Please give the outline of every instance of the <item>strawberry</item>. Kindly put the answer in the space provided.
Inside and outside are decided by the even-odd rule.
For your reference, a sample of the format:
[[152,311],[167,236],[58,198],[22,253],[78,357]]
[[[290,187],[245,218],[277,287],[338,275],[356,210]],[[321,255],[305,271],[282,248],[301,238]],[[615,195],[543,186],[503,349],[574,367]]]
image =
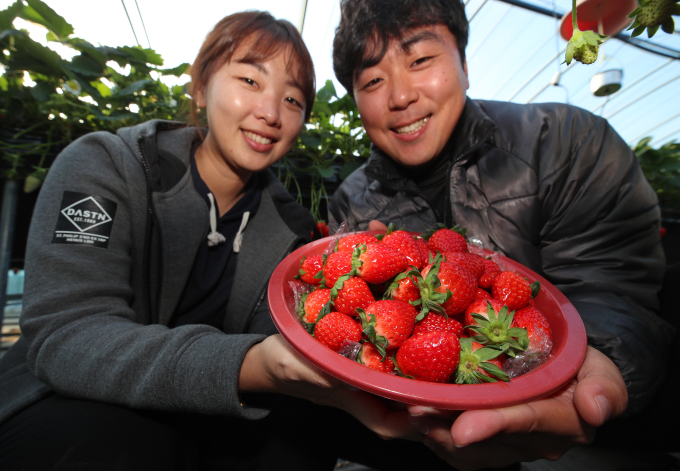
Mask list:
[[[496,314],[499,312],[504,305],[490,296],[488,298],[480,300],[476,299],[465,309],[465,322],[467,326],[473,325],[477,325],[476,320],[472,316],[473,313],[481,315],[488,319],[488,306],[489,304]],[[516,325],[512,326],[516,328]]]
[[528,353],[535,353],[540,352],[545,353],[549,353],[552,347],[552,336],[550,326],[547,320],[540,310],[533,307],[526,307],[515,312],[514,321],[520,327],[526,329],[529,341]]
[[464,236],[466,231],[465,229],[459,229],[457,225],[451,229],[446,228],[443,224],[439,223],[439,230],[429,231],[424,236],[428,241],[429,248],[435,252],[447,253],[458,252],[467,252],[468,250],[467,243]]
[[468,268],[474,276],[476,281],[484,273],[484,260],[481,256],[467,252],[448,252],[442,254],[445,260],[448,262]]
[[430,259],[431,255],[434,256],[434,254],[431,254],[431,251],[427,242],[423,237],[419,236],[414,236],[415,241],[421,257],[425,264],[430,263]]
[[390,222],[386,234],[376,236],[376,238],[384,244],[393,248],[406,257],[409,265],[421,269],[425,264],[427,260],[424,260],[414,238],[409,234],[403,230],[396,230],[396,226]]
[[408,262],[406,257],[391,247],[380,243],[372,243],[367,245],[361,244],[357,246],[352,254],[352,264],[355,268],[353,273],[359,276],[369,283],[381,283],[390,279],[408,267]]
[[646,29],[649,38],[653,37],[660,27],[668,34],[672,34],[675,29],[675,25],[672,15],[680,15],[680,6],[677,5],[678,0],[639,0],[640,6],[631,12],[628,17],[635,20],[627,30],[634,29],[630,37],[635,37],[639,35]]
[[340,277],[331,290],[331,296],[335,310],[351,316],[359,316],[355,309],[360,308],[364,309],[376,300],[365,281],[358,277],[348,275],[344,275]]
[[510,379],[507,374],[502,370],[500,358],[504,352],[498,347],[485,346],[466,338],[460,339],[460,360],[457,369],[455,382],[458,384],[476,384],[484,382],[495,382],[499,379],[508,382]]
[[357,357],[357,362],[370,368],[388,373],[392,372],[395,369],[393,360],[387,355],[384,359],[376,347],[371,342],[364,342]]
[[317,320],[314,330],[314,337],[320,342],[335,351],[338,352],[350,342],[359,342],[361,339],[361,329],[351,317],[339,312],[334,311],[327,314]]
[[357,233],[355,234],[351,234],[340,239],[337,244],[336,251],[343,252],[353,252],[355,248],[358,244],[366,244],[379,242],[376,236],[364,233]]
[[513,310],[519,309],[527,305],[532,298],[537,293],[540,282],[537,281],[530,285],[526,279],[513,272],[506,271],[499,274],[495,279],[492,285],[492,294],[495,299],[508,306],[508,309]]
[[312,255],[308,257],[303,257],[299,270],[299,274],[295,276],[295,278],[312,285],[316,285],[321,282],[324,260],[323,255],[319,254],[317,255]]
[[352,270],[352,254],[348,252],[334,252],[326,258],[323,270],[323,274],[325,285],[328,287],[333,287],[340,276],[350,273]]
[[304,294],[301,299],[298,312],[303,322],[307,324],[314,324],[317,320],[319,313],[325,308],[325,313],[330,312],[330,289],[318,289],[308,294]]
[[480,300],[493,299],[492,295],[485,290],[480,288],[478,288],[475,295],[475,301]]
[[472,336],[473,340],[484,345],[497,345],[511,356],[515,356],[516,353],[527,349],[528,341],[526,329],[518,328],[514,322],[514,311],[508,314],[508,306],[503,306],[499,308],[500,304],[494,300],[486,300],[486,313],[480,307],[484,301],[476,301],[466,310],[466,320],[469,324],[465,326]]
[[576,24],[575,12],[573,15],[573,34],[567,45],[565,57],[565,61],[569,66],[573,59],[585,64],[593,64],[597,59],[599,46],[609,36],[601,35],[592,31],[580,31]]
[[408,302],[415,305],[415,304],[420,298],[420,290],[413,280],[409,275],[410,270],[401,273],[395,277],[392,283],[390,284],[385,292],[383,299],[391,299],[399,301]]
[[436,332],[440,331],[452,333],[459,337],[460,337],[463,332],[463,327],[461,323],[452,318],[447,318],[431,311],[421,320],[416,322],[411,336],[432,332]]
[[370,342],[374,344],[384,358],[386,354],[386,350],[398,348],[411,334],[415,323],[416,313],[415,309],[411,304],[399,301],[389,300],[379,300],[369,306],[365,309],[357,309],[361,319],[363,330]]
[[467,269],[449,262],[442,261],[442,256],[438,254],[435,258],[434,263],[427,266],[423,269],[417,282],[420,289],[423,308],[418,317],[419,321],[431,310],[449,316],[464,312],[467,306],[474,300],[477,284],[473,274]]
[[324,221],[319,221],[315,223],[315,225],[321,237],[328,237],[329,235],[329,228],[326,222]]
[[426,381],[447,383],[456,370],[460,355],[460,346],[459,341],[455,334],[448,332],[431,332],[413,336],[404,342],[395,355],[395,367],[400,375]]
[[483,259],[484,270],[478,281],[479,287],[485,289],[490,289],[495,279],[502,271],[500,267],[496,262],[489,258],[490,259]]

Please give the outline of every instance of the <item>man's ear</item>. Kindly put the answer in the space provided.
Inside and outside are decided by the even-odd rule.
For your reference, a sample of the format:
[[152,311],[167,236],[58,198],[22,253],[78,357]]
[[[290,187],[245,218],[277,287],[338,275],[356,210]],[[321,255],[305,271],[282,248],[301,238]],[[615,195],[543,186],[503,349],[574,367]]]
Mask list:
[[463,68],[465,76],[466,86],[466,90],[469,89],[469,79],[468,72],[467,63],[465,60],[463,63]]

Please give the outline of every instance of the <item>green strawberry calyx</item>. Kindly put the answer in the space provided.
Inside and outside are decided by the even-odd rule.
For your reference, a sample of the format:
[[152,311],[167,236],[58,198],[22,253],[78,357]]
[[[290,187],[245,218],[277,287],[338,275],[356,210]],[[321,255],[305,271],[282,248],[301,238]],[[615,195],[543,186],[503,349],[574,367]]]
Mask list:
[[460,235],[465,236],[468,228],[461,228],[458,224],[451,228],[449,228],[442,223],[437,223],[438,227],[435,229],[431,229],[421,234],[421,237],[428,241],[431,236],[436,232],[441,229],[449,229],[460,234]]
[[419,287],[421,295],[421,303],[422,307],[415,320],[420,322],[431,310],[443,316],[448,320],[448,316],[442,306],[447,301],[452,297],[451,291],[447,289],[446,294],[435,290],[441,286],[441,282],[438,276],[440,265],[443,260],[442,254],[438,253],[435,257],[431,268],[424,279],[417,270],[411,270],[406,274],[412,276],[416,285]]
[[[486,346],[478,349],[472,352],[472,339],[463,337],[459,339],[461,348],[460,357],[455,380],[456,384],[477,384],[485,382],[497,382],[499,379],[506,382],[510,381],[509,376],[500,368],[489,361],[504,353],[503,349],[498,346]],[[482,373],[479,369],[483,370],[493,376],[488,376]]]
[[567,65],[570,65],[575,55],[589,51],[597,56],[598,46],[604,42],[604,40],[609,37],[592,31],[581,31],[575,28],[572,37],[569,41],[566,50],[565,61]]
[[367,314],[362,308],[357,308],[356,310],[360,317],[363,330],[369,341],[374,344],[374,345],[381,355],[383,361],[386,357],[386,351],[389,345],[389,342],[387,338],[378,334],[375,328],[377,321],[375,314]]
[[475,341],[483,345],[497,345],[510,356],[514,357],[517,352],[526,351],[529,342],[526,328],[510,327],[514,317],[514,311],[508,312],[508,306],[503,306],[497,315],[491,304],[487,301],[487,314],[488,318],[477,313],[470,314],[478,324],[466,326],[467,329],[475,333],[471,338]]

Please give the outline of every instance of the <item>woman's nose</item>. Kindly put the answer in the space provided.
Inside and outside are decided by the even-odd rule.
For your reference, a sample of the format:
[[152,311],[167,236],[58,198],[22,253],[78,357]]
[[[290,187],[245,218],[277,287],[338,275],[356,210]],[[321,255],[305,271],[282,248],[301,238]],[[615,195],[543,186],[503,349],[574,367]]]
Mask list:
[[279,101],[271,97],[263,96],[258,106],[255,111],[255,116],[259,119],[264,120],[268,126],[279,127],[280,123]]

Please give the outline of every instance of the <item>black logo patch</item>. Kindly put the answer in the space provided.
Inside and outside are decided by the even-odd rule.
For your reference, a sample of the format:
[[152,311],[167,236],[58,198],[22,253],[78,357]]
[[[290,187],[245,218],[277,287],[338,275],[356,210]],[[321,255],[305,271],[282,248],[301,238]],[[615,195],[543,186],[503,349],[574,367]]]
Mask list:
[[52,243],[86,245],[107,248],[118,204],[110,200],[97,196],[75,192],[65,191],[63,195],[60,211]]

